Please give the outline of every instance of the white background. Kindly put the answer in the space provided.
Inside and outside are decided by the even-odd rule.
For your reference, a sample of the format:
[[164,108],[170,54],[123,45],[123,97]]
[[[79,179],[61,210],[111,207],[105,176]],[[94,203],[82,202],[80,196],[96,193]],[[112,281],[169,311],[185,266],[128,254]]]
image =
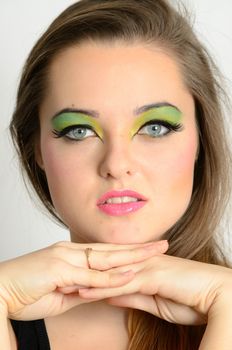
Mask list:
[[[0,121],[0,182],[1,186],[0,199],[0,261],[43,247],[60,240],[69,239],[68,232],[61,228],[39,210],[37,205],[29,197],[22,180],[18,167],[17,159],[10,141],[8,126],[14,106],[17,86],[23,64],[30,50],[35,42],[54,18],[64,9],[75,1],[63,0],[0,0]],[[232,91],[232,25],[231,21],[232,5],[232,0],[184,0],[195,15],[195,27],[198,33],[213,55],[227,80],[228,92]]]

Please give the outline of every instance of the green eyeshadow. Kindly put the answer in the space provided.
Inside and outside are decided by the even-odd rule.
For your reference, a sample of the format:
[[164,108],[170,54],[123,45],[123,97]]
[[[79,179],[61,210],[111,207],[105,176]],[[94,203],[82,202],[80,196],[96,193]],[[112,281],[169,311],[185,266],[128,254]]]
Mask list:
[[143,125],[152,120],[159,120],[167,122],[173,125],[179,124],[180,123],[182,118],[182,114],[177,108],[170,106],[161,106],[163,107],[158,107],[150,109],[150,110],[145,112],[135,120],[134,124],[130,133],[130,136],[133,137]]
[[[130,132],[131,139],[138,131],[143,125],[152,120],[159,120],[167,122],[173,125],[179,124],[182,118],[182,114],[180,110],[172,106],[163,106],[159,107],[155,107],[148,110],[144,112],[136,119]],[[103,130],[99,123],[94,118],[83,113],[77,112],[61,112],[61,113],[52,118],[52,125],[55,130],[59,132],[70,126],[79,125],[89,125],[97,134],[101,138],[103,138]]]
[[103,136],[103,131],[98,122],[93,118],[87,115],[81,113],[69,112],[65,112],[55,116],[52,120],[52,125],[55,130],[60,131],[64,130],[67,127],[74,125],[87,125],[91,126],[101,139]]

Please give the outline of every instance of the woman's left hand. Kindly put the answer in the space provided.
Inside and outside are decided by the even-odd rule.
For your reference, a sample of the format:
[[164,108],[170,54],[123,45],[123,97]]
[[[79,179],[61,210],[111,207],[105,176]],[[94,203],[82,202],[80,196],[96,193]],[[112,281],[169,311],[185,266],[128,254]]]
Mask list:
[[[100,299],[107,299],[107,302],[113,305],[143,310],[168,321],[173,323],[190,325],[206,323],[209,316],[214,317],[214,314],[219,312],[218,308],[223,307],[228,304],[228,296],[232,291],[232,270],[221,266],[203,263],[181,258],[170,256],[163,254],[159,254],[141,262],[116,268],[115,271],[133,270],[135,274],[133,279],[127,284],[121,287],[109,288],[99,288],[79,289],[79,295],[85,299],[93,298]],[[232,300],[231,302],[231,313],[232,311]],[[222,301],[225,297],[225,303]]]

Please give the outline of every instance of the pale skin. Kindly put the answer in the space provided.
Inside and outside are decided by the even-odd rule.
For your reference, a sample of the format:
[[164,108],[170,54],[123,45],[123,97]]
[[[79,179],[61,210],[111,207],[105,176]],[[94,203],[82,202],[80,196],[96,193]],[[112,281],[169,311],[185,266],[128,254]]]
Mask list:
[[[183,324],[208,324],[199,350],[225,350],[231,348],[232,340],[230,325],[232,321],[231,308],[232,274],[230,269],[165,255],[169,243],[162,240],[163,234],[184,214],[191,198],[194,168],[198,150],[198,137],[193,99],[183,82],[182,76],[174,57],[155,47],[148,47],[142,44],[127,45],[123,44],[84,43],[80,46],[67,49],[52,62],[48,90],[40,110],[41,133],[35,148],[37,163],[45,171],[54,205],[62,219],[70,229],[71,242],[63,242],[30,254],[0,264],[0,318],[1,334],[6,334],[0,341],[0,348],[16,350],[16,342],[10,324],[4,323],[4,318],[25,319],[44,318],[52,348],[58,350],[65,348],[72,350],[79,348],[123,350],[127,345],[126,317],[128,308],[140,309],[171,322]],[[147,129],[136,130],[137,121],[133,111],[141,106],[165,101],[181,110],[181,130],[152,138]],[[91,133],[81,142],[71,141],[64,137],[56,138],[53,134],[52,116],[67,108],[80,108],[99,111],[97,133]],[[108,190],[129,189],[142,193],[148,200],[142,209],[124,216],[110,216],[100,211],[96,205],[97,199]],[[92,247],[90,261],[92,270],[88,269],[84,251],[85,247]]]

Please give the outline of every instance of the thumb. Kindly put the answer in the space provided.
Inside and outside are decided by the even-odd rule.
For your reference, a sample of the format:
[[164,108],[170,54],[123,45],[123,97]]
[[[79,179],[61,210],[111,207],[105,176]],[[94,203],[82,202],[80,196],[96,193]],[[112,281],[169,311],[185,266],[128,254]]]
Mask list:
[[126,307],[136,309],[142,310],[151,313],[153,309],[154,311],[154,300],[152,296],[139,294],[140,293],[136,293],[132,294],[124,295],[121,296],[113,297],[106,299],[106,302],[111,305],[122,307]]
[[61,305],[62,305],[59,311],[63,313],[63,312],[67,311],[72,308],[81,304],[92,302],[99,299],[91,299],[85,300],[81,298],[80,297],[77,293],[69,293],[71,294],[67,294],[63,295],[62,301]]
[[174,323],[186,325],[197,325],[206,323],[205,317],[189,307],[184,305],[178,304],[170,300],[163,299],[158,296],[151,296],[143,295],[136,293],[137,294],[123,295],[121,296],[108,298],[106,301],[110,304],[116,306],[142,310],[152,314],[155,316],[165,320],[169,322]]

